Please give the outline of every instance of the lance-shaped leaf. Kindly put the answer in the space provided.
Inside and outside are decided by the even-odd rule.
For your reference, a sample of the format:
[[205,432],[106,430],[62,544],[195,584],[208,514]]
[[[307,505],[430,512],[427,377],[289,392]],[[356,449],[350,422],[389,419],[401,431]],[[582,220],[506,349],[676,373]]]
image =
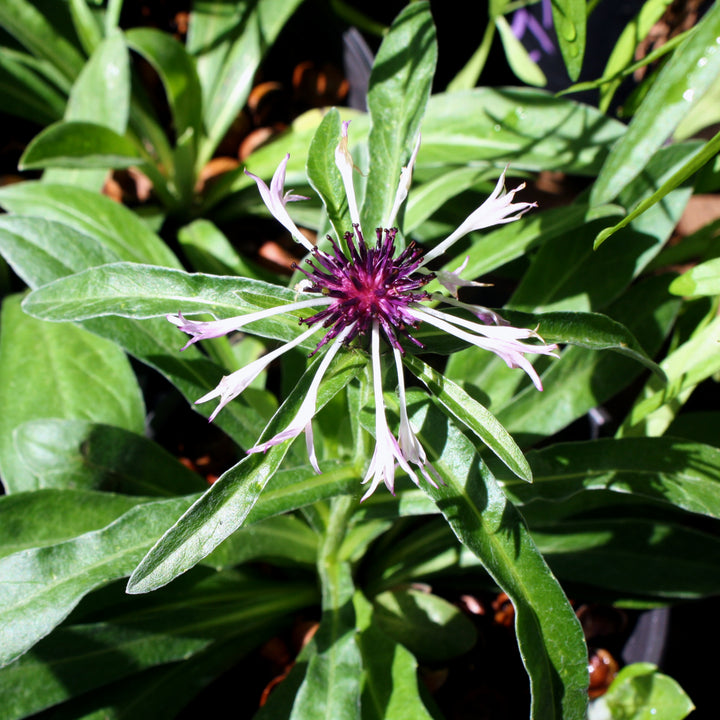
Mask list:
[[[33,473],[16,442],[16,432],[25,422],[42,418],[81,418],[116,425],[128,430],[141,432],[144,427],[144,404],[137,381],[126,356],[116,345],[75,326],[61,326],[27,317],[20,309],[20,296],[9,296],[3,303],[0,343],[0,400],[4,409],[0,419],[0,466],[4,486],[8,492],[41,488],[43,480]],[[113,378],[112,386],[108,387],[108,378]]]
[[632,179],[640,174],[653,154],[670,136],[681,120],[691,109],[693,101],[701,97],[717,76],[720,65],[720,56],[717,52],[717,38],[720,34],[720,6],[712,5],[691,34],[676,50],[671,59],[664,65],[631,122],[625,135],[613,148],[592,190],[591,199],[594,204],[606,203],[614,198]]
[[44,130],[30,142],[19,162],[19,168],[23,170],[43,168],[125,168],[142,165],[144,160],[134,142],[128,138],[102,125],[80,121],[64,121],[50,126]]
[[514,473],[523,480],[532,483],[532,472],[522,452],[508,432],[486,408],[472,398],[459,386],[423,362],[419,358],[406,354],[403,359],[405,364],[431,391],[436,399],[457,419],[472,430],[489,449]]
[[[168,247],[139,217],[128,208],[103,195],[80,188],[34,182],[22,182],[0,189],[0,205],[11,213],[56,221],[94,239],[107,250],[113,251],[117,260],[134,261],[179,268],[181,264]],[[38,233],[35,240],[27,218],[25,232],[16,231],[19,236],[50,254],[57,252],[58,238]],[[89,244],[79,239],[73,255],[86,251]],[[95,263],[91,260],[84,265],[72,267],[75,271]],[[73,248],[64,248],[59,254],[64,258]],[[3,223],[11,222],[13,218],[3,218]],[[30,287],[41,283],[29,282]]]
[[[266,454],[256,453],[249,455],[228,471],[170,528],[136,568],[128,584],[128,592],[135,593],[147,592],[168,583],[177,576],[191,568],[245,522],[266,486],[278,469],[290,446],[288,441],[269,448]],[[361,355],[346,353],[334,361],[321,384],[317,404],[318,410],[344,387],[367,364]],[[299,383],[271,420],[257,444],[267,441],[283,429],[294,418],[304,399],[314,374],[315,363],[305,374]]]
[[573,81],[577,80],[582,67],[585,49],[586,37],[586,3],[582,0],[552,0],[553,23],[563,59],[569,76]]
[[535,482],[531,489],[511,478],[505,479],[503,484],[515,500],[524,503],[539,499],[559,501],[586,490],[605,490],[644,497],[693,512],[720,519],[720,449],[670,437],[651,438],[605,438],[589,442],[560,443],[528,453],[528,461],[533,470]]
[[435,30],[427,1],[408,4],[394,21],[378,52],[371,74],[368,104],[372,122],[369,138],[370,168],[364,205],[361,213],[365,230],[371,230],[388,222],[402,168],[408,162],[418,135],[429,96],[437,58]]
[[[169,313],[180,311],[185,315],[201,312],[214,314],[220,317],[232,317],[296,301],[297,297],[293,291],[278,285],[231,276],[217,276],[201,274],[189,274],[178,270],[131,263],[114,263],[92,268],[58,280],[34,291],[25,300],[23,309],[31,315],[54,321],[79,321],[114,315],[127,318],[144,319],[164,316]],[[298,314],[287,313],[254,323],[249,329],[255,334],[275,339],[290,340],[297,336]],[[312,348],[316,344],[309,340],[303,347]]]
[[417,673],[417,662],[414,656],[403,646],[382,630],[374,620],[373,605],[358,591],[353,598],[357,619],[358,631],[358,642],[362,656],[363,668],[365,675],[362,697],[363,717],[369,720],[383,720],[384,718],[405,717],[415,720],[432,720],[420,697]]
[[434,465],[447,484],[435,489],[423,483],[423,488],[433,499],[458,539],[476,555],[499,586],[508,594],[515,608],[518,646],[530,679],[532,698],[531,716],[536,720],[580,720],[585,717],[587,677],[587,653],[581,628],[567,599],[534,543],[522,518],[505,496],[486,467],[479,463],[473,446],[453,425],[426,404],[427,414],[423,417],[423,408],[415,418],[416,424],[422,426],[421,435],[424,445],[440,455]]
[[0,559],[0,606],[4,620],[0,627],[0,664],[6,664],[22,654],[48,633],[67,616],[85,594],[111,580],[128,575],[150,545],[160,534],[188,505],[188,499],[179,499],[160,501],[131,509],[107,527],[49,547],[28,549]]
[[[166,592],[153,597],[153,602],[142,602],[135,598],[116,607],[114,615],[101,622],[61,627],[13,664],[0,671],[0,693],[10,700],[0,711],[3,720],[18,719],[97,688],[109,689],[110,684],[129,676],[136,679],[143,670],[191,658],[206,650],[206,657],[212,657],[212,647],[230,637],[237,646],[237,656],[268,635],[301,608],[316,602],[317,592],[311,583],[268,582],[236,571],[197,577],[173,593]],[[154,717],[168,717],[164,712]],[[174,692],[185,692],[176,686]],[[129,696],[136,698],[135,690]]]

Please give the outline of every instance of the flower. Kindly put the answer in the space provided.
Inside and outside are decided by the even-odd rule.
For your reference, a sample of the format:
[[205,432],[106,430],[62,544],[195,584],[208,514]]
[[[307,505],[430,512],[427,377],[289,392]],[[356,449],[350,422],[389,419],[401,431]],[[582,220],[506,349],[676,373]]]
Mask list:
[[[442,482],[428,458],[409,421],[402,364],[403,340],[423,348],[412,332],[423,322],[500,356],[510,367],[524,369],[538,390],[542,390],[541,380],[526,355],[533,354],[555,355],[556,346],[544,343],[536,330],[512,327],[493,310],[458,300],[458,287],[480,284],[461,279],[465,264],[454,272],[430,272],[425,266],[466,234],[481,228],[517,220],[535,203],[515,202],[515,195],[525,184],[505,192],[503,171],[493,192],[451,235],[425,254],[413,241],[401,250],[396,243],[398,230],[392,226],[401,205],[407,197],[419,144],[418,139],[407,167],[403,169],[393,206],[384,228],[375,229],[375,243],[365,241],[353,184],[353,162],[348,147],[348,125],[345,121],[334,157],[346,192],[352,227],[341,240],[329,237],[330,251],[323,251],[312,245],[291,220],[285,204],[302,198],[283,191],[289,154],[280,162],[269,187],[259,178],[246,171],[256,182],[262,198],[272,215],[310,252],[304,267],[295,266],[305,277],[299,291],[303,300],[232,318],[201,322],[186,319],[181,313],[166,318],[191,337],[185,347],[203,339],[217,337],[275,315],[313,308],[313,313],[299,321],[307,327],[297,337],[222,379],[216,388],[197,400],[196,404],[220,398],[210,420],[230,401],[239,395],[274,359],[323,330],[311,355],[320,354],[308,392],[294,418],[276,436],[247,450],[248,454],[261,452],[304,433],[311,465],[319,474],[320,470],[314,448],[312,426],[320,384],[334,356],[344,347],[360,338],[369,338],[375,408],[375,449],[362,483],[369,485],[362,499],[369,497],[381,483],[394,493],[396,467],[400,467],[417,486],[421,476],[433,487]],[[381,342],[390,345],[397,377],[400,422],[397,438],[387,422],[381,371]],[[477,321],[436,309],[439,302],[471,312]],[[425,286],[436,278],[451,294],[425,291]]]

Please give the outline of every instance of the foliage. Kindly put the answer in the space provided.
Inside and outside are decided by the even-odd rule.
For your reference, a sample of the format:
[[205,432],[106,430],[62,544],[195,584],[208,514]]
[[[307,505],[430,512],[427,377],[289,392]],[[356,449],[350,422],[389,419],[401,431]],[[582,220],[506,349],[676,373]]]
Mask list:
[[[352,220],[335,158],[343,121],[352,120],[351,150],[359,169],[364,227],[380,225],[394,203],[397,184],[422,132],[408,204],[397,220],[402,236],[431,250],[489,195],[502,171],[529,180],[550,169],[582,179],[583,189],[560,208],[534,209],[518,220],[463,237],[460,256],[432,269],[495,282],[496,288],[466,288],[476,298],[491,297],[505,320],[560,345],[559,357],[534,360],[544,391],[499,357],[425,325],[415,333],[423,348],[405,352],[409,419],[442,484],[413,486],[400,471],[395,496],[381,490],[361,504],[361,484],[374,446],[379,399],[397,428],[402,406],[393,381],[373,396],[369,356],[362,346],[337,354],[320,386],[314,432],[322,474],[315,474],[301,443],[280,442],[261,454],[243,452],[276,435],[302,407],[320,362],[309,339],[258,378],[214,419],[234,459],[211,487],[145,431],[148,413],[171,429],[178,402],[168,415],[143,387],[159,379],[204,418],[214,409],[194,403],[226,376],[296,337],[301,311],[261,319],[241,342],[214,339],[181,351],[182,339],[165,315],[241,316],[297,301],[299,275],[280,276],[245,256],[219,226],[265,210],[242,166],[203,188],[200,175],[246,102],[261,61],[300,7],[300,0],[196,1],[185,45],[159,29],[121,27],[121,2],[4,0],[0,80],[13,112],[43,128],[24,150],[20,168],[43,174],[0,189],[0,253],[13,273],[3,298],[0,338],[0,474],[6,495],[0,496],[0,718],[174,717],[205,687],[300,617],[317,617],[319,626],[257,718],[431,718],[442,714],[417,678],[419,665],[451,661],[476,646],[476,627],[450,600],[460,580],[482,593],[504,591],[514,606],[518,649],[529,679],[531,717],[537,720],[581,720],[587,713],[587,647],[566,591],[627,606],[700,598],[720,593],[720,414],[688,412],[687,403],[713,388],[720,368],[720,268],[713,224],[671,247],[667,244],[694,191],[717,188],[717,139],[667,141],[720,76],[720,7],[714,3],[694,28],[646,61],[662,58],[662,68],[644,81],[628,126],[609,113],[622,79],[636,68],[633,51],[665,6],[649,0],[619,39],[602,77],[566,89],[600,88],[599,108],[533,88],[475,87],[497,29],[509,66],[520,79],[539,86],[541,73],[505,19],[519,6],[500,0],[490,1],[488,27],[474,56],[442,93],[433,84],[438,49],[431,8],[427,2],[408,3],[384,34],[370,75],[367,114],[343,108],[307,115],[247,159],[248,170],[267,180],[288,151],[287,178],[295,193],[320,196],[303,215],[302,227],[342,237]],[[692,704],[676,683],[645,663],[622,669],[596,717],[643,717],[657,704],[675,703],[672,717],[685,717]],[[594,3],[552,0],[559,52],[573,82],[580,76]],[[153,183],[152,206],[137,212],[100,194],[109,169],[136,168]],[[141,61],[150,67],[164,94],[166,121],[137,70]],[[343,3],[334,3],[339,16],[378,26]],[[588,430],[608,407],[613,418]]]

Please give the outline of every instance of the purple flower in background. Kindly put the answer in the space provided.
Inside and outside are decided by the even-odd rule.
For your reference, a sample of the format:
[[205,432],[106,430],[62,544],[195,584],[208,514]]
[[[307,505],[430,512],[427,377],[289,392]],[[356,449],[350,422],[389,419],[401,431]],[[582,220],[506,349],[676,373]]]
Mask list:
[[[406,168],[402,172],[393,207],[383,227],[375,230],[373,243],[367,241],[363,232],[353,184],[353,162],[349,152],[346,121],[334,157],[345,188],[352,227],[340,241],[329,237],[331,248],[327,253],[313,246],[291,220],[285,204],[302,198],[283,191],[288,155],[275,171],[270,188],[259,178],[251,174],[269,211],[310,253],[305,267],[297,268],[306,276],[300,288],[303,300],[233,318],[204,322],[191,321],[179,314],[166,317],[191,337],[185,347],[199,340],[223,335],[274,315],[312,308],[313,312],[299,322],[308,328],[290,341],[221,380],[217,387],[195,402],[200,403],[219,397],[220,401],[210,419],[239,394],[277,357],[315,335],[319,339],[311,355],[323,353],[301,407],[286,428],[269,440],[249,449],[248,453],[263,452],[304,432],[311,465],[320,473],[313,442],[312,421],[316,411],[318,388],[332,360],[342,347],[360,338],[369,338],[375,406],[375,450],[362,483],[369,483],[364,500],[382,483],[394,493],[394,476],[397,465],[419,486],[418,473],[433,486],[442,481],[429,461],[408,419],[402,363],[403,339],[421,348],[422,344],[411,333],[423,322],[500,356],[510,367],[522,368],[540,391],[541,381],[526,354],[554,355],[557,346],[545,344],[535,330],[511,327],[499,315],[484,307],[463,303],[457,297],[458,287],[473,284],[460,278],[464,266],[454,272],[431,272],[424,266],[450,248],[457,240],[475,230],[519,219],[534,203],[514,202],[514,196],[524,185],[505,192],[503,171],[492,194],[447,238],[425,254],[412,242],[404,249],[397,249],[395,218],[408,193],[419,141]],[[384,403],[381,366],[381,342],[389,345],[397,372],[400,422],[397,438],[388,425]],[[439,302],[468,310],[478,320],[471,320],[436,309]],[[430,293],[424,288],[435,279],[452,294]]]
[[538,44],[539,49],[533,49],[529,51],[529,56],[532,61],[538,63],[543,53],[550,55],[556,53],[556,48],[550,37],[553,25],[551,0],[541,0],[542,19],[539,21],[528,8],[520,8],[514,12],[510,29],[518,40],[523,40],[526,30],[528,31]]

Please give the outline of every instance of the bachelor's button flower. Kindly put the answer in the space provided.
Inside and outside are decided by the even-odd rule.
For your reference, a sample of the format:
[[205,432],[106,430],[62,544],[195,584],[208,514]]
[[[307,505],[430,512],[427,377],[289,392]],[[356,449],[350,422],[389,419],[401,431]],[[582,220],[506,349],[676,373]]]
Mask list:
[[[314,312],[299,321],[308,328],[290,341],[222,379],[217,387],[195,402],[199,403],[221,398],[210,420],[229,402],[240,394],[274,359],[323,330],[311,355],[320,354],[312,382],[296,415],[283,430],[270,439],[249,449],[248,453],[263,452],[304,432],[311,466],[320,473],[313,442],[312,421],[316,411],[318,390],[330,363],[341,348],[362,337],[369,338],[375,408],[375,448],[363,482],[370,484],[362,499],[369,497],[382,482],[393,493],[397,465],[418,485],[418,473],[433,486],[441,482],[408,419],[402,363],[403,340],[424,347],[411,333],[423,321],[464,341],[495,353],[510,367],[523,369],[538,389],[542,390],[541,380],[526,355],[531,354],[555,355],[556,346],[545,344],[535,330],[512,327],[493,310],[459,301],[457,288],[475,283],[460,278],[464,265],[454,272],[430,272],[424,265],[445,252],[460,238],[475,230],[519,219],[534,203],[513,201],[523,184],[508,192],[504,190],[504,171],[491,195],[449,237],[425,254],[413,242],[403,249],[396,247],[397,228],[390,227],[408,193],[419,140],[401,177],[394,203],[384,228],[377,228],[375,243],[367,243],[362,230],[353,183],[353,162],[348,147],[348,123],[344,123],[334,158],[346,192],[352,227],[341,240],[328,237],[331,248],[327,253],[313,246],[292,221],[285,205],[302,197],[283,192],[288,155],[281,161],[269,187],[259,178],[247,172],[257,183],[262,198],[272,215],[311,253],[301,271],[306,277],[299,287],[301,300],[241,316],[206,322],[188,320],[180,313],[166,317],[191,337],[185,347],[199,340],[223,335],[274,315],[313,308]],[[391,347],[397,376],[400,424],[397,438],[388,425],[383,395],[380,348],[383,341]],[[442,303],[470,311],[478,321],[438,310],[434,306]],[[452,295],[426,292],[425,286],[436,277]]]

